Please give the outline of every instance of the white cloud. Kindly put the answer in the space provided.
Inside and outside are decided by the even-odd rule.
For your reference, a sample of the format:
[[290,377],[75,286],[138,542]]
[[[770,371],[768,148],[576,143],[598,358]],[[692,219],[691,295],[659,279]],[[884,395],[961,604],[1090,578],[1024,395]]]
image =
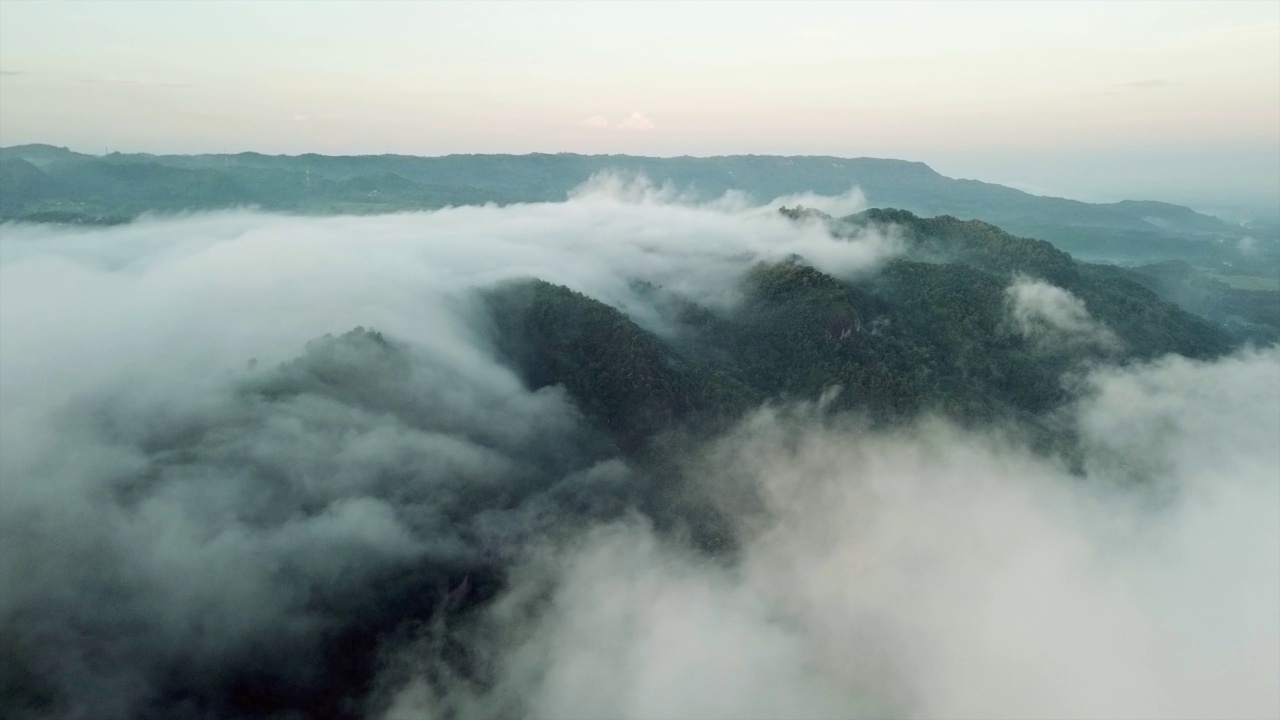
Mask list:
[[[635,520],[589,530],[573,543],[533,558],[489,617],[501,642],[494,691],[418,685],[389,718],[412,717],[425,706],[454,704],[465,718],[499,715],[501,699],[521,698],[535,717],[890,717],[955,718],[1276,717],[1280,709],[1280,449],[1280,350],[1201,363],[1175,358],[1145,366],[1097,371],[1075,424],[1091,454],[1083,478],[994,432],[973,432],[936,421],[890,432],[776,410],[762,411],[698,461],[702,487],[740,521],[740,550],[715,561]],[[1161,471],[1135,486],[1132,467],[1153,462]]]
[[641,112],[635,111],[618,123],[617,127],[628,130],[647,131],[655,128],[655,124],[648,116]]
[[860,212],[868,207],[865,196],[859,188],[853,187],[847,192],[838,196],[825,196],[810,192],[798,193],[777,198],[770,204],[775,207],[801,207],[818,210],[836,218],[840,218]]
[[610,126],[609,121],[604,117],[600,115],[594,115],[580,122],[584,126],[594,128],[606,128]]
[[1101,349],[1116,349],[1120,341],[1106,325],[1092,318],[1082,300],[1068,291],[1044,281],[1021,276],[1006,291],[1012,317],[1019,331],[1029,339],[1047,349],[1060,349],[1066,347],[1090,346]]
[[[120,688],[146,694],[178,657],[217,675],[235,649],[312,637],[305,604],[384,570],[420,566],[424,553],[466,553],[475,537],[437,537],[441,486],[463,496],[525,463],[513,447],[549,445],[577,426],[562,392],[530,392],[481,340],[471,292],[514,277],[540,276],[623,308],[641,324],[662,331],[663,316],[630,288],[630,278],[643,278],[711,304],[733,302],[737,278],[755,262],[800,254],[829,272],[867,272],[894,249],[878,234],[836,241],[817,223],[795,223],[737,196],[697,205],[670,187],[608,175],[594,178],[564,202],[463,208],[372,217],[292,217],[240,211],[146,220],[120,227],[84,229],[8,225],[0,229],[0,566],[14,587],[0,598],[0,621],[28,647],[45,642],[67,688],[117,706],[102,716],[137,717]],[[469,645],[495,674],[485,691],[413,679],[392,708],[410,718],[439,703],[475,716],[805,717],[1273,717],[1280,712],[1280,446],[1280,350],[1201,363],[1174,358],[1143,366],[1094,370],[1069,424],[1084,450],[1081,476],[1001,435],[933,422],[889,432],[784,409],[763,410],[689,463],[694,485],[736,522],[736,555],[710,557],[638,520],[592,528],[524,564],[484,623],[493,645]],[[243,404],[228,391],[252,357],[265,369],[295,356],[309,339],[359,325],[374,326],[414,348],[413,381],[393,388],[413,395],[438,425],[426,430],[318,400]],[[1095,338],[1100,330],[1078,299],[1060,288],[1024,279],[1010,289],[1010,305],[1031,331]],[[116,685],[76,664],[103,647],[124,658]],[[150,456],[147,442],[227,455],[203,472],[184,451]],[[278,503],[284,523],[263,522],[264,500]],[[430,501],[407,514],[398,502],[408,492]],[[228,417],[213,433],[194,432],[208,415]],[[508,530],[500,516],[468,529]],[[628,477],[616,461],[591,471]],[[299,640],[298,663],[315,648]]]
[[[182,658],[208,671],[191,677],[212,687],[260,644],[291,656],[271,666],[284,672],[321,661],[313,641],[321,626],[352,622],[349,612],[321,619],[308,604],[319,595],[338,603],[393,568],[424,568],[431,579],[431,557],[468,562],[480,543],[503,553],[527,526],[563,507],[546,495],[556,483],[572,483],[574,503],[609,497],[600,487],[627,485],[628,466],[574,449],[581,417],[559,388],[529,389],[490,346],[490,316],[478,308],[477,291],[507,280],[534,276],[565,285],[623,309],[641,324],[663,333],[670,316],[630,282],[636,277],[720,306],[735,302],[740,277],[756,262],[799,254],[832,271],[866,271],[893,249],[876,235],[837,241],[818,225],[792,223],[769,207],[731,198],[700,205],[648,182],[600,175],[563,202],[456,208],[370,217],[301,217],[234,211],[141,220],[112,228],[0,225],[0,444],[0,634],[2,663],[15,647],[38,654],[32,665],[102,719],[145,716],[139,706],[162,696],[163,669]],[[259,401],[243,384],[280,376],[279,363],[297,358],[311,339],[360,326],[375,328],[407,348],[404,364],[388,367],[375,343],[355,344],[340,364],[358,373],[348,387],[362,398],[391,397],[382,407],[314,392]],[[104,653],[113,660],[110,668],[83,664]]]

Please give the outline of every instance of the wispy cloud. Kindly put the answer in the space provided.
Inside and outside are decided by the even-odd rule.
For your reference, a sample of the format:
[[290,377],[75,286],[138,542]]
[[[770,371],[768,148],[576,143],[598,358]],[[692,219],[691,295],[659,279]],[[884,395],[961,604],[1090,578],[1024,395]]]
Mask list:
[[1107,326],[1091,317],[1083,301],[1069,291],[1041,280],[1020,276],[1006,291],[1013,319],[1019,331],[1042,349],[1057,350],[1072,347],[1092,346],[1105,351],[1118,348],[1119,340]]
[[617,123],[611,123],[609,119],[602,115],[594,115],[583,120],[579,123],[587,128],[602,129],[612,128],[633,131],[644,131],[653,130],[656,126],[652,119],[642,112],[635,111]]
[[628,130],[634,130],[645,131],[654,129],[656,127],[654,123],[648,116],[641,112],[635,111],[619,123],[617,127]]

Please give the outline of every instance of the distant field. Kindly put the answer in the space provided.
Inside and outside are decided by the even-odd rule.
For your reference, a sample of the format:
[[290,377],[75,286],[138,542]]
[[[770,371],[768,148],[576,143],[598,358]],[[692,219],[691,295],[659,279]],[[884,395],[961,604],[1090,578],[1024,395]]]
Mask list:
[[1263,277],[1210,273],[1211,277],[1233,288],[1247,290],[1280,291],[1280,276]]

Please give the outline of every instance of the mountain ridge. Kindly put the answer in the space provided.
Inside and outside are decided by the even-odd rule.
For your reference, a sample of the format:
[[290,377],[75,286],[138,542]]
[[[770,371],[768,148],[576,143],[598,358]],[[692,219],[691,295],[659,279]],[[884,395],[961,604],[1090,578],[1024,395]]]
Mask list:
[[[268,154],[253,152],[184,155],[137,153],[84,154],[50,145],[34,144],[0,147],[0,161],[25,160],[55,180],[91,165],[142,164],[228,175],[243,185],[252,185],[251,178],[238,178],[254,171],[273,170],[295,173],[286,180],[298,191],[319,178],[336,181],[395,175],[417,184],[454,188],[456,203],[562,201],[567,192],[599,172],[643,173],[655,182],[670,182],[706,200],[737,188],[762,200],[808,191],[828,195],[859,186],[873,205],[901,207],[920,214],[951,214],[966,220],[981,217],[1013,231],[1059,242],[1071,239],[1062,229],[1094,228],[1183,239],[1238,233],[1238,226],[1180,205],[1144,199],[1101,204],[1035,194],[985,181],[944,176],[924,162],[870,157],[743,155],[656,157],[617,154],[595,155],[568,153],[411,155],[391,154],[372,155]],[[311,186],[314,197],[264,194],[258,201],[267,208],[324,212],[323,201],[360,199],[356,188],[349,195],[319,193]],[[442,205],[443,198],[426,193],[397,203],[373,202],[371,210],[424,209]],[[190,199],[195,207],[218,207],[221,198],[195,194]],[[1168,222],[1150,223],[1150,214],[1158,210],[1171,217]],[[45,200],[76,202],[73,192],[55,198],[46,194]],[[22,195],[24,188],[16,185],[5,194]],[[169,209],[158,202],[152,207],[143,202],[141,209]],[[475,191],[477,198],[466,197],[463,190]],[[17,219],[11,208],[7,219]]]

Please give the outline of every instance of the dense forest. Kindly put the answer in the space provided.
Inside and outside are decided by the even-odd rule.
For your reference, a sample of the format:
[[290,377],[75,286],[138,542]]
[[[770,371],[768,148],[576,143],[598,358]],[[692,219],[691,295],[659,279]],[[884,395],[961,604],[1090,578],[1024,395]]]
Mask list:
[[[1162,296],[1141,271],[1078,262],[1046,242],[1012,236],[987,223],[946,217],[923,219],[904,211],[876,211],[832,221],[836,232],[867,223],[891,224],[905,233],[908,251],[868,279],[844,281],[818,271],[800,258],[757,266],[744,278],[743,302],[730,312],[716,312],[648,283],[639,289],[668,313],[677,330],[666,338],[643,329],[621,311],[575,291],[538,280],[513,283],[489,292],[497,346],[532,386],[563,385],[581,407],[624,447],[633,449],[673,428],[710,428],[767,398],[813,399],[829,388],[841,388],[833,407],[858,410],[882,422],[903,421],[929,411],[974,421],[1045,415],[1069,397],[1059,378],[1073,367],[1100,360],[1147,360],[1170,353],[1208,360],[1255,336],[1233,334],[1231,325],[1196,316]],[[1043,279],[1081,299],[1089,314],[1115,333],[1117,347],[1041,345],[1009,321],[1009,286],[1019,277]],[[1264,336],[1280,326],[1262,325]]]

